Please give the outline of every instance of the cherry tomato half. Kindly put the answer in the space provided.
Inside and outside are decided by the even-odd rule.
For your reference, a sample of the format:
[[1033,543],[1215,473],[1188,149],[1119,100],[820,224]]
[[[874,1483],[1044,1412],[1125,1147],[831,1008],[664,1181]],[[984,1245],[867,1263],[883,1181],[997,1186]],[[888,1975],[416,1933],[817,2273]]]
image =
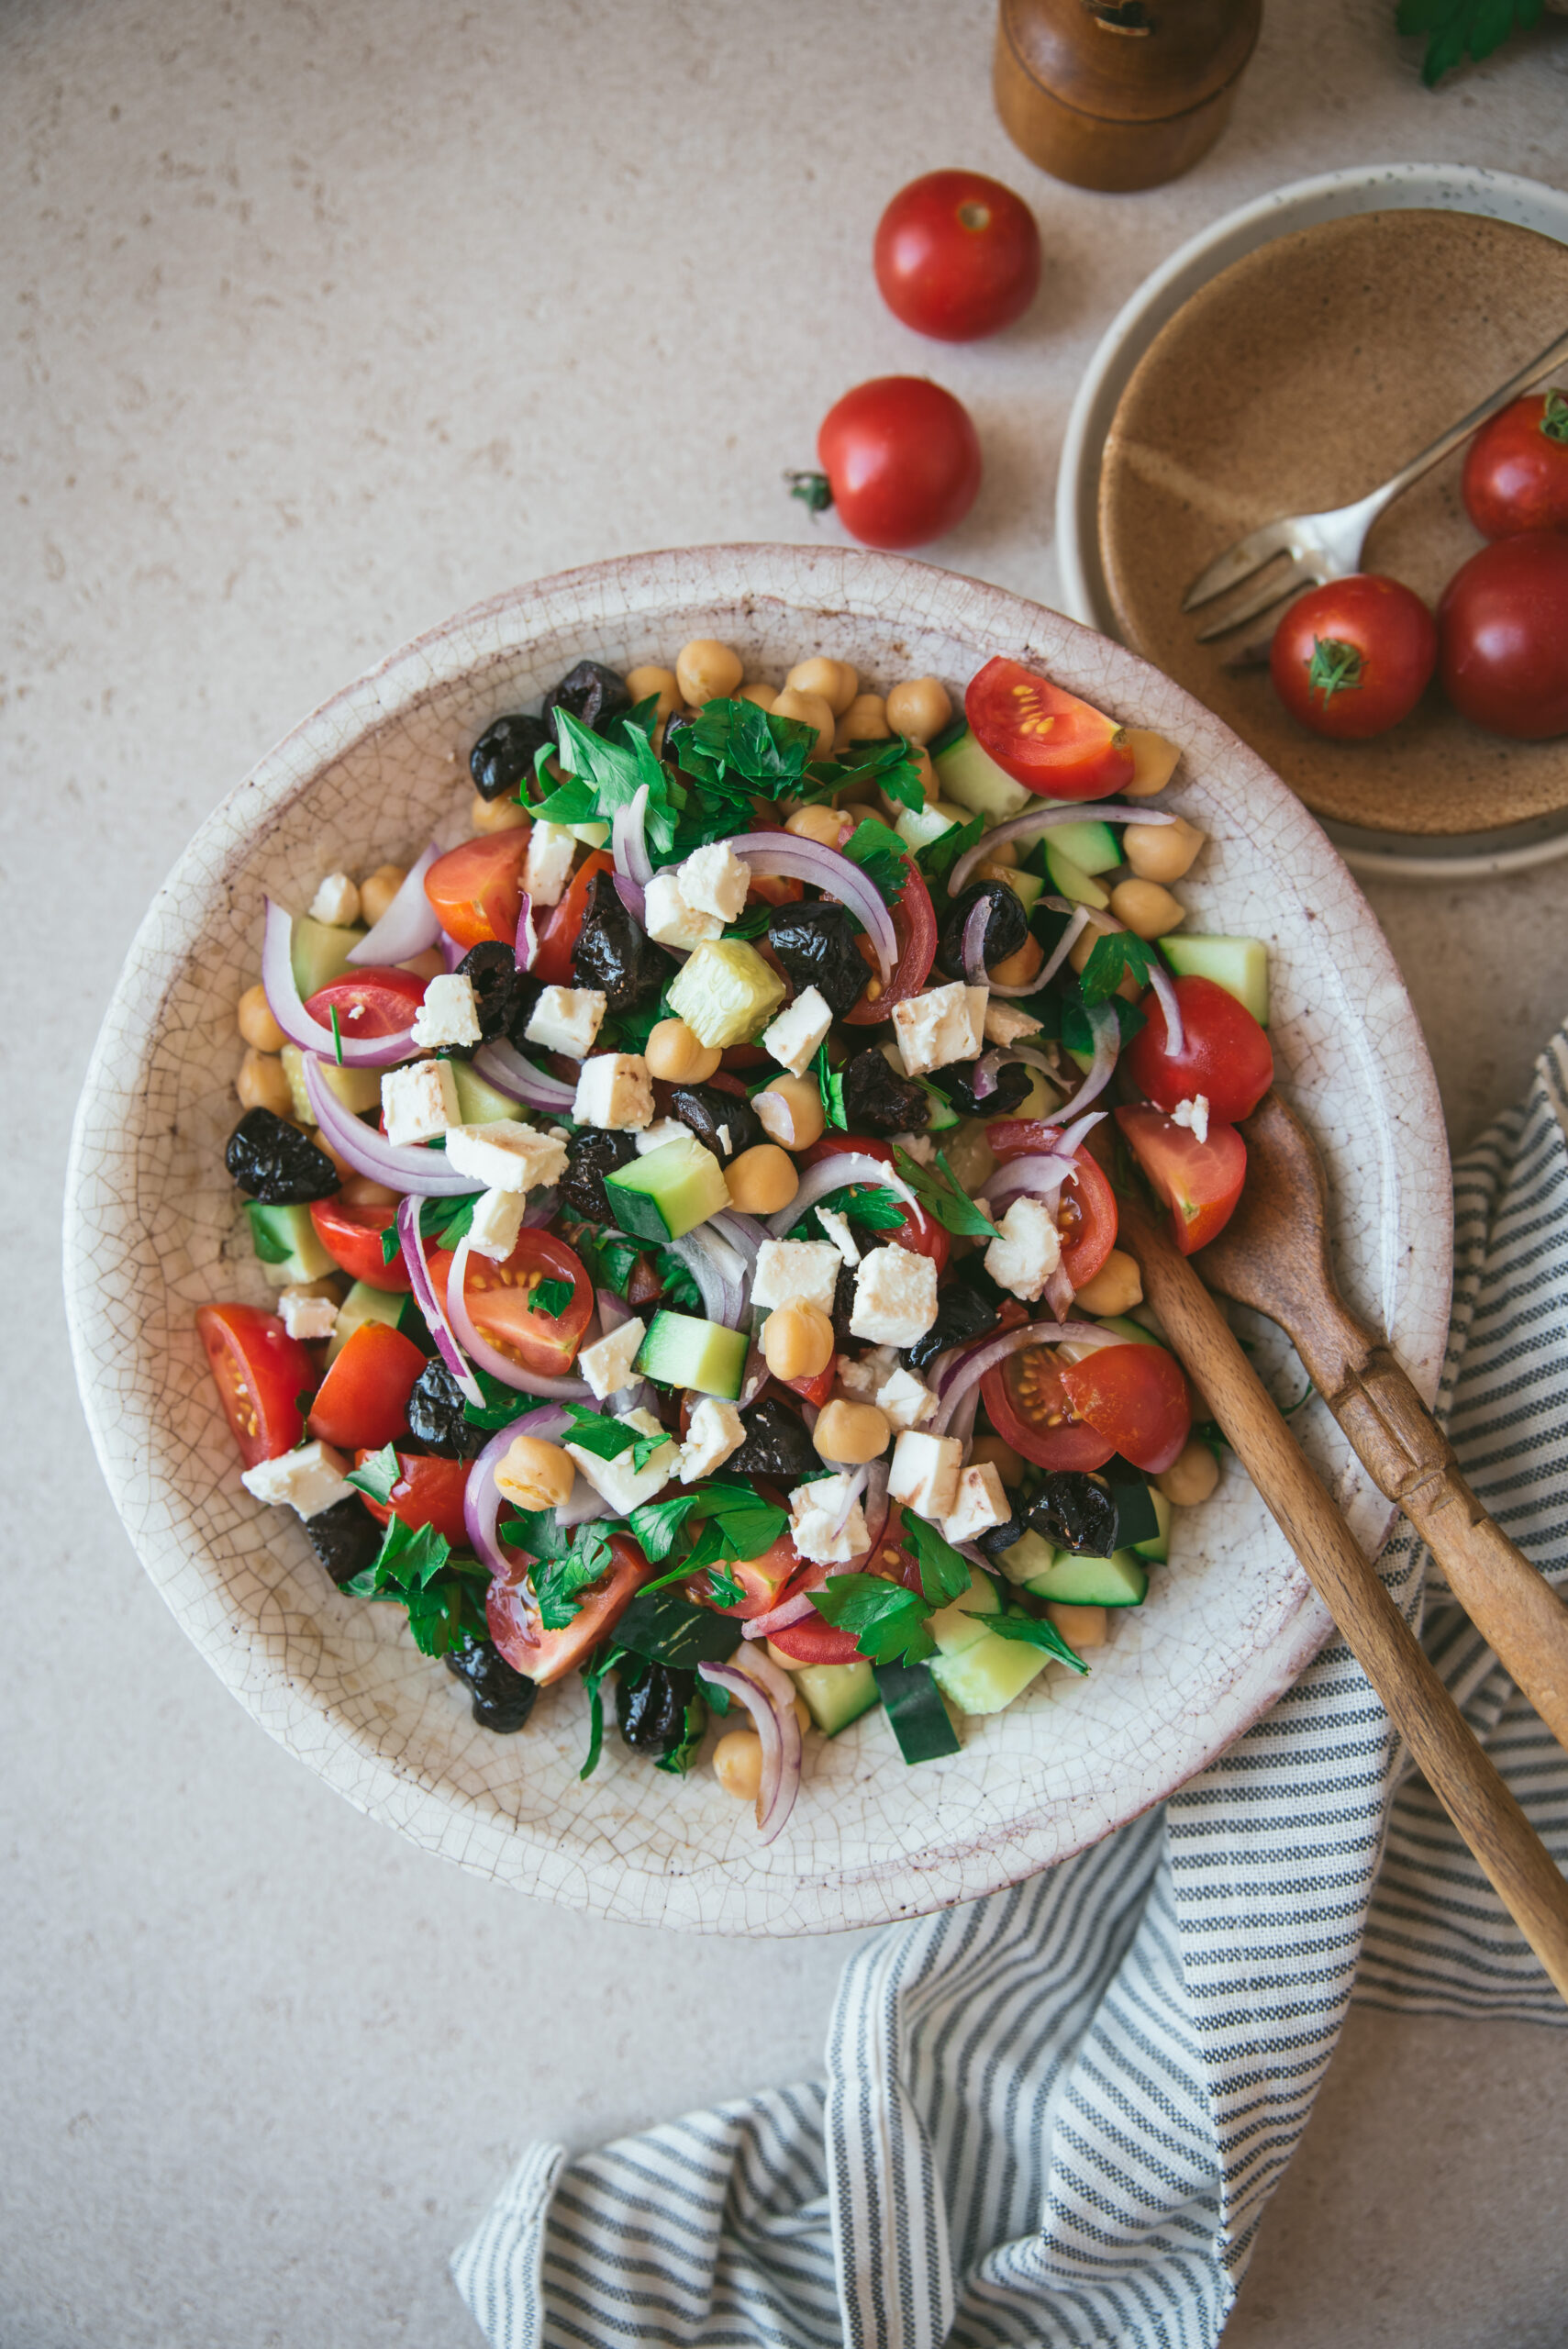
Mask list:
[[[922,1210],[905,1209],[901,1225],[878,1233],[873,1245],[890,1240],[934,1261],[940,1274],[949,1259],[950,1241],[946,1229]],[[891,1168],[895,1164],[892,1145],[883,1140],[833,1132],[825,1134],[802,1155],[801,1163],[808,1169],[840,1154],[853,1153],[868,1156]]]
[[[855,1633],[834,1627],[816,1611],[771,1634],[773,1642],[785,1654],[801,1664],[837,1664],[853,1661],[860,1654]],[[853,1571],[903,1581],[912,1590],[920,1590],[917,1563],[903,1542],[903,1509],[894,1503],[878,1542],[839,1571]],[[781,1601],[821,1587],[833,1569],[813,1562],[805,1565],[781,1596]]]
[[[919,992],[928,978],[935,958],[938,932],[934,909],[927,884],[911,859],[906,863],[905,884],[897,898],[889,901],[897,953],[888,982],[873,996],[870,985],[844,1017],[846,1024],[874,1024],[890,1018],[890,1005]],[[868,942],[863,942],[868,962],[874,962]]]
[[[463,1285],[463,1300],[479,1333],[528,1371],[541,1375],[561,1375],[571,1368],[594,1310],[595,1292],[581,1259],[571,1247],[544,1230],[524,1230],[504,1264],[470,1252]],[[567,1285],[571,1293],[557,1315],[541,1311],[534,1302],[541,1282],[548,1280]],[[430,1257],[433,1278],[437,1259]]]
[[332,1010],[337,1012],[340,1033],[346,1041],[396,1035],[409,1027],[424,997],[427,981],[395,966],[372,966],[344,974],[316,991],[304,1005],[307,1014],[322,1027],[330,1029]]
[[473,839],[438,858],[425,876],[426,896],[449,935],[465,948],[493,940],[514,945],[520,911],[521,874],[531,829],[526,824],[492,836]]
[[1353,574],[1309,590],[1287,608],[1273,632],[1269,669],[1276,695],[1293,717],[1319,735],[1338,740],[1363,740],[1384,733],[1405,718],[1416,705],[1435,670],[1438,647],[1436,624],[1425,603],[1401,582],[1378,574]]
[[353,1205],[335,1197],[311,1203],[309,1212],[317,1238],[336,1264],[352,1278],[386,1293],[408,1292],[412,1280],[400,1251],[388,1263],[384,1260],[382,1235],[394,1225],[397,1209],[392,1205]]
[[1542,740],[1568,732],[1568,532],[1540,529],[1496,541],[1473,555],[1448,584],[1439,609],[1442,684],[1451,705],[1472,722],[1514,739]]
[[1183,1027],[1183,1050],[1176,1055],[1168,1052],[1165,1017],[1158,997],[1151,991],[1140,1003],[1147,1022],[1127,1049],[1126,1066],[1135,1084],[1158,1108],[1168,1111],[1200,1094],[1207,1099],[1211,1119],[1233,1122],[1251,1115],[1273,1080],[1273,1061],[1268,1037],[1257,1020],[1232,994],[1207,976],[1184,975],[1173,982]]
[[1151,1107],[1138,1105],[1116,1109],[1115,1118],[1155,1191],[1169,1205],[1173,1237],[1182,1254],[1191,1254],[1212,1240],[1229,1219],[1246,1180],[1246,1145],[1231,1125],[1211,1119],[1206,1142]]
[[[1056,1221],[1061,1241],[1062,1267],[1073,1289],[1084,1287],[1101,1270],[1115,1245],[1119,1226],[1115,1193],[1100,1165],[1084,1146],[1074,1152],[1075,1172],[1062,1186]],[[1052,1151],[1057,1131],[1036,1120],[998,1119],[986,1129],[986,1138],[999,1166],[1018,1156]]]
[[531,966],[531,974],[545,985],[570,986],[573,983],[572,952],[580,932],[593,883],[598,873],[614,871],[614,857],[605,850],[591,852],[573,875],[566,891],[539,930],[538,946]]
[[1020,1349],[984,1373],[981,1389],[984,1409],[995,1432],[1025,1459],[1048,1469],[1088,1471],[1103,1466],[1117,1450],[1116,1442],[1080,1418],[1062,1382],[1062,1366],[1052,1351],[1042,1345]]
[[903,188],[885,208],[876,232],[873,257],[877,284],[889,307],[903,323],[933,339],[962,343],[995,333],[1019,317],[1034,298],[1040,276],[1040,240],[1033,213],[1009,187],[979,173],[943,169],[926,174]]
[[1120,1454],[1148,1474],[1160,1475],[1173,1465],[1188,1439],[1192,1416],[1191,1397],[1178,1362],[1161,1346],[1131,1343],[1096,1349],[1083,1360],[1064,1366],[1060,1374],[1062,1387],[1075,1413],[1112,1444]]
[[197,1309],[195,1320],[221,1403],[247,1469],[289,1452],[300,1440],[304,1424],[295,1398],[314,1386],[317,1369],[303,1342],[289,1336],[281,1319],[260,1308],[236,1305],[205,1305]]
[[426,1356],[410,1339],[379,1321],[367,1321],[353,1331],[331,1365],[315,1397],[308,1419],[310,1434],[344,1452],[376,1451],[407,1432],[407,1406],[414,1386],[425,1368]]
[[845,395],[830,410],[819,429],[817,451],[835,504],[851,536],[870,546],[895,551],[926,543],[956,528],[971,509],[980,487],[983,460],[974,427],[966,410],[952,395],[923,377],[888,376],[866,382]]
[[[751,1560],[725,1561],[726,1570],[742,1587],[746,1595],[739,1604],[721,1605],[713,1598],[707,1572],[702,1572],[683,1586],[684,1595],[695,1602],[709,1606],[714,1611],[748,1620],[776,1608],[786,1584],[800,1571],[801,1562],[787,1527],[766,1551]],[[758,1486],[764,1498],[775,1506],[784,1506],[777,1490],[765,1486]]]
[[1489,540],[1528,530],[1568,524],[1568,393],[1554,388],[1520,398],[1494,417],[1473,437],[1464,462],[1462,487],[1464,505],[1476,529]]
[[1032,792],[1061,800],[1089,799],[1116,795],[1132,780],[1136,765],[1119,722],[1015,661],[997,656],[987,662],[967,686],[964,713],[977,742],[1006,774]]
[[605,1575],[579,1597],[579,1611],[566,1626],[557,1630],[541,1630],[537,1613],[528,1606],[519,1590],[529,1563],[521,1557],[511,1562],[506,1575],[493,1578],[486,1596],[486,1616],[492,1640],[506,1661],[541,1687],[555,1682],[583,1662],[617,1622],[639,1586],[654,1571],[638,1546],[625,1536],[609,1536],[611,1564]]
[[[401,1474],[392,1489],[389,1504],[380,1504],[366,1495],[360,1496],[376,1521],[385,1527],[394,1512],[411,1531],[428,1525],[455,1547],[468,1547],[463,1502],[471,1463],[399,1450],[395,1453]],[[375,1453],[361,1447],[356,1454],[356,1466],[362,1467]]]

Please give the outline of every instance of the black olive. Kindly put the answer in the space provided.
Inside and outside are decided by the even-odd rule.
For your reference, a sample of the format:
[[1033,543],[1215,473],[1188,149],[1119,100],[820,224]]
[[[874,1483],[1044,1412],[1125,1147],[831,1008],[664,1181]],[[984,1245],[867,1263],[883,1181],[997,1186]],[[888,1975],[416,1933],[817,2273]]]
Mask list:
[[671,1114],[688,1127],[696,1138],[724,1162],[762,1142],[767,1139],[760,1119],[746,1098],[730,1094],[721,1087],[705,1085],[675,1086],[671,1097]]
[[478,794],[487,801],[522,795],[522,787],[533,778],[535,755],[540,748],[554,741],[553,732],[540,718],[520,714],[498,716],[481,734],[470,753],[470,772]]
[[1029,919],[1018,896],[1007,884],[992,881],[973,885],[951,901],[950,908],[940,928],[936,957],[938,967],[952,980],[965,977],[962,940],[967,919],[976,905],[984,902],[989,906],[981,957],[987,969],[1019,951],[1029,933]]
[[998,1308],[966,1284],[951,1279],[939,1290],[937,1318],[929,1330],[902,1353],[901,1360],[911,1369],[922,1370],[946,1349],[994,1330],[999,1319]]
[[1118,1545],[1118,1512],[1112,1492],[1085,1472],[1058,1471],[1047,1472],[1029,1510],[1028,1527],[1063,1550],[1091,1556],[1110,1556]]
[[775,908],[769,918],[769,944],[798,992],[814,985],[837,1017],[844,1017],[860,998],[872,974],[858,948],[852,919],[845,907],[834,902],[794,903]]
[[962,1115],[987,1119],[1015,1110],[1029,1092],[1031,1078],[1028,1066],[1017,1062],[1006,1062],[997,1069],[995,1089],[979,1098],[973,1089],[974,1064],[955,1063],[934,1073],[930,1080]]
[[616,1709],[618,1730],[626,1744],[635,1750],[660,1757],[673,1751],[685,1740],[687,1709],[698,1689],[695,1671],[650,1662],[634,1681],[625,1672],[617,1677]]
[[584,1221],[596,1225],[614,1225],[617,1215],[605,1190],[604,1176],[630,1163],[637,1154],[634,1136],[628,1132],[584,1127],[570,1138],[566,1146],[567,1167],[559,1186],[562,1208]]
[[321,1564],[333,1582],[340,1587],[373,1564],[380,1550],[384,1531],[359,1497],[350,1496],[307,1520],[304,1528]]
[[1021,1540],[1027,1529],[1028,1506],[1020,1492],[1008,1491],[1004,1487],[1010,1512],[1008,1519],[1000,1525],[984,1531],[973,1537],[975,1544],[987,1555],[997,1556]]
[[621,901],[610,875],[600,871],[591,884],[582,926],[572,952],[573,974],[577,985],[604,991],[609,1011],[618,1013],[631,1010],[657,997],[673,972],[672,960],[652,944]]
[[465,1683],[472,1694],[472,1716],[478,1725],[498,1734],[511,1734],[524,1728],[538,1695],[537,1684],[510,1665],[489,1640],[473,1642],[462,1650],[449,1652],[444,1658],[448,1670]]
[[724,1465],[727,1477],[747,1480],[764,1476],[789,1484],[822,1470],[823,1464],[799,1415],[777,1397],[767,1397],[740,1415],[747,1431],[744,1442]]
[[411,1436],[428,1452],[449,1459],[460,1460],[475,1457],[488,1441],[487,1433],[469,1423],[464,1412],[462,1396],[450,1371],[439,1357],[429,1360],[413,1388],[407,1407],[407,1420]]
[[247,1111],[230,1135],[225,1152],[226,1167],[239,1188],[266,1205],[307,1203],[326,1198],[339,1187],[340,1177],[331,1160],[296,1127],[260,1106]]
[[543,697],[543,719],[552,739],[560,739],[553,717],[562,708],[590,730],[604,732],[606,722],[630,707],[630,696],[620,675],[593,660],[582,660]]
[[847,1063],[842,1072],[844,1108],[849,1131],[881,1136],[924,1130],[931,1115],[931,1102],[923,1086],[916,1080],[897,1077],[880,1050],[873,1046],[862,1051]]
[[837,1277],[831,1317],[836,1348],[841,1353],[853,1353],[861,1341],[854,1338],[851,1327],[856,1291],[856,1273],[848,1264],[841,1262]]

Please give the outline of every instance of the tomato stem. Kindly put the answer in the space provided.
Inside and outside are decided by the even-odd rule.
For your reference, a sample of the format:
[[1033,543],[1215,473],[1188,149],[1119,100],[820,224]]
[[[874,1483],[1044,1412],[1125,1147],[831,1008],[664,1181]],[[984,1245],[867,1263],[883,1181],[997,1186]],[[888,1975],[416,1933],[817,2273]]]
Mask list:
[[828,476],[820,472],[786,470],[783,477],[790,485],[790,495],[803,502],[814,518],[833,506],[834,501]]
[[1540,429],[1546,437],[1561,444],[1568,445],[1568,396],[1554,388],[1547,392]]
[[1365,661],[1360,648],[1342,640],[1315,638],[1314,648],[1307,673],[1308,693],[1320,693],[1326,708],[1337,691],[1360,688]]

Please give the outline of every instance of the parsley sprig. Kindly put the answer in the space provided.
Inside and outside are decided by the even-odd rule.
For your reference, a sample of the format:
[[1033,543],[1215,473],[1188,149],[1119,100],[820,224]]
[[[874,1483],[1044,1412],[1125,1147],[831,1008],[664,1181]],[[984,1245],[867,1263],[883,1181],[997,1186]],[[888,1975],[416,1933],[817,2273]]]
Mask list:
[[577,1617],[584,1595],[609,1571],[612,1560],[608,1537],[601,1521],[592,1521],[568,1532],[558,1526],[553,1510],[519,1512],[499,1523],[500,1541],[521,1551],[533,1561],[528,1573],[539,1605],[541,1626],[547,1630],[564,1629]]
[[658,756],[641,728],[629,729],[619,742],[592,732],[563,709],[555,713],[560,740],[555,756],[566,778],[534,811],[537,818],[562,825],[611,820],[617,810],[631,804],[639,787],[647,785],[649,796],[644,822],[647,842],[655,855],[667,855],[674,844],[677,820],[687,796],[677,777]]
[[1430,88],[1467,53],[1478,62],[1500,46],[1515,30],[1529,28],[1540,19],[1544,0],[1399,0],[1396,27],[1402,35],[1427,33],[1428,42],[1422,64],[1422,80]]
[[[856,1574],[836,1574],[811,1595],[813,1606],[831,1625],[855,1633],[858,1651],[876,1664],[919,1664],[938,1652],[929,1626],[932,1615],[969,1591],[973,1578],[968,1563],[929,1521],[906,1510],[903,1535],[919,1567],[919,1592],[884,1577]],[[1025,1614],[998,1612],[983,1617],[985,1631],[1012,1641],[1036,1645],[1083,1675],[1088,1668],[1048,1620]]]
[[1114,996],[1125,978],[1130,974],[1140,987],[1147,986],[1156,957],[1152,946],[1134,933],[1126,930],[1100,936],[1092,950],[1080,978],[1082,1003],[1089,1008]]
[[395,1513],[389,1520],[376,1560],[342,1586],[351,1596],[405,1607],[410,1631],[421,1653],[436,1657],[489,1637],[484,1598],[491,1576],[476,1558],[454,1552],[446,1539],[428,1525],[411,1531]]
[[[421,1238],[444,1249],[454,1249],[471,1229],[473,1212],[481,1194],[477,1191],[458,1197],[432,1197],[423,1200],[419,1208],[418,1228]],[[383,1265],[389,1265],[399,1256],[401,1244],[395,1221],[380,1234]]]
[[996,1226],[967,1196],[953,1173],[943,1151],[935,1152],[935,1168],[920,1165],[901,1144],[893,1146],[897,1171],[928,1214],[954,1235],[994,1240]]

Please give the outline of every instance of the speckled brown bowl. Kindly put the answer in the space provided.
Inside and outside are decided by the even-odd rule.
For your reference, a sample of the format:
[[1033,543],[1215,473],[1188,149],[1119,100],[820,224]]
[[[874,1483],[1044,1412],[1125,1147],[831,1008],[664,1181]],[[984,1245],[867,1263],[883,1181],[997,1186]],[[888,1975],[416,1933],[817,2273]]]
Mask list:
[[[1452,212],[1402,209],[1328,220],[1278,239],[1234,263],[1197,291],[1154,338],[1125,388],[1106,440],[1100,476],[1099,527],[1103,569],[1120,633],[1246,739],[1318,814],[1373,833],[1423,837],[1489,834],[1568,809],[1568,741],[1518,743],[1482,731],[1451,711],[1435,683],[1410,718],[1385,736],[1362,745],[1324,741],[1284,713],[1262,668],[1227,668],[1233,645],[1267,630],[1266,618],[1213,644],[1197,644],[1196,630],[1225,608],[1218,600],[1195,617],[1180,609],[1191,579],[1231,540],[1267,518],[1333,507],[1366,494],[1568,325],[1568,246],[1512,222]],[[1458,451],[1390,507],[1370,533],[1363,563],[1406,581],[1434,607],[1449,576],[1483,543],[1462,510]]]

